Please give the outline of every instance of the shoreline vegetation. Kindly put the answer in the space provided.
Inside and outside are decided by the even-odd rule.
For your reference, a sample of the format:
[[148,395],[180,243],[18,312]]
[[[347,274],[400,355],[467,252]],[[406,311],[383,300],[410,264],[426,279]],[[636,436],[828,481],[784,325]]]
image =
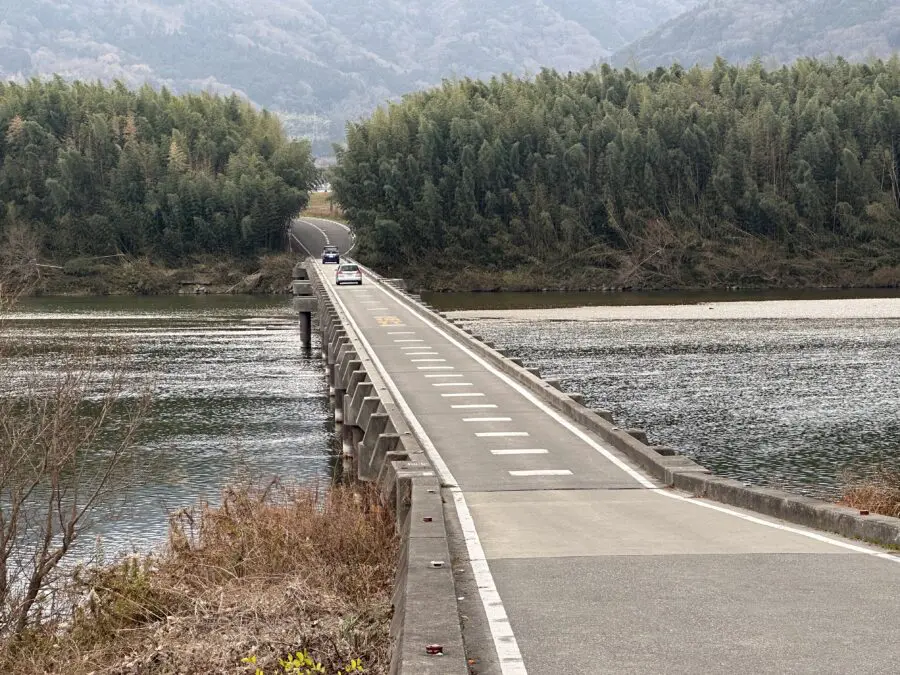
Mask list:
[[289,294],[293,267],[296,263],[296,255],[287,253],[270,253],[249,257],[237,257],[221,255],[201,255],[177,265],[168,265],[145,256],[140,257],[118,256],[99,258],[75,258],[58,267],[41,268],[40,276],[34,283],[28,295],[96,295],[167,295],[190,294],[228,294],[232,293],[276,295]]
[[351,672],[354,660],[369,674],[388,673],[390,654],[391,593],[399,547],[392,514],[382,507],[377,491],[368,486],[288,487],[274,482],[263,488],[227,487],[218,506],[203,504],[171,514],[169,543],[150,554],[125,557],[112,564],[78,567],[61,579],[54,613],[17,638],[0,643],[0,670],[24,675],[52,672],[85,675],[102,672],[146,672],[176,674],[285,672],[282,662],[305,653],[329,674]]
[[[100,673],[145,673],[199,675],[211,672],[232,673],[322,672],[335,675],[359,672],[386,674],[389,668],[392,595],[400,546],[392,511],[384,506],[376,486],[359,483],[292,484],[275,480],[261,485],[253,479],[224,488],[217,503],[204,502],[169,514],[169,541],[154,550],[105,561],[99,540],[92,556],[88,539],[99,505],[127,498],[136,463],[148,460],[135,435],[150,413],[153,401],[149,383],[133,377],[126,344],[101,350],[91,341],[60,345],[56,370],[23,372],[3,357],[29,348],[13,341],[5,330],[7,313],[35,280],[27,276],[35,267],[0,267],[0,384],[0,448],[0,671],[25,675],[54,672],[88,675]],[[111,366],[109,373],[98,368],[100,359]]]

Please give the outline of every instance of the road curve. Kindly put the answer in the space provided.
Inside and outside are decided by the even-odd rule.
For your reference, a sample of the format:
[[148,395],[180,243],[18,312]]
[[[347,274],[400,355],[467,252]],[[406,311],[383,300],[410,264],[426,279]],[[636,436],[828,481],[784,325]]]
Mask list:
[[314,257],[320,258],[324,245],[336,245],[343,256],[353,247],[354,237],[349,227],[341,223],[327,219],[307,217],[298,217],[290,225],[290,231],[291,250],[300,252],[301,248]]

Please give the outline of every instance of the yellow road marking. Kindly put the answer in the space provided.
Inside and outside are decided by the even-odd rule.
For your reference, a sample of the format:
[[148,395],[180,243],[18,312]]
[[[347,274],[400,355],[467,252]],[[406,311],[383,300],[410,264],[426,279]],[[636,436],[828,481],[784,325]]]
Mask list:
[[401,320],[396,316],[389,315],[385,316],[376,316],[374,317],[380,326],[402,326],[404,325]]

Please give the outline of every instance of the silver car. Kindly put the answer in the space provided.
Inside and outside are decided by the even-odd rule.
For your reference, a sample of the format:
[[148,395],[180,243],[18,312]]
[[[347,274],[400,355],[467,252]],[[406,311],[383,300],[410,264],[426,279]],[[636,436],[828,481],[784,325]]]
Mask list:
[[337,267],[335,280],[337,285],[340,285],[344,283],[355,283],[361,286],[362,282],[362,274],[357,264],[341,264]]

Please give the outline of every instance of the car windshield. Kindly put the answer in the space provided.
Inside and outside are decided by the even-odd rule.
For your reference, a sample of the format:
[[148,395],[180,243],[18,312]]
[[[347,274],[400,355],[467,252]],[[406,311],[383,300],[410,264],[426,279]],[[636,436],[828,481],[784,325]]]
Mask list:
[[354,271],[358,271],[358,269],[357,265],[343,265],[340,267],[340,271],[344,272],[345,271],[353,272]]

